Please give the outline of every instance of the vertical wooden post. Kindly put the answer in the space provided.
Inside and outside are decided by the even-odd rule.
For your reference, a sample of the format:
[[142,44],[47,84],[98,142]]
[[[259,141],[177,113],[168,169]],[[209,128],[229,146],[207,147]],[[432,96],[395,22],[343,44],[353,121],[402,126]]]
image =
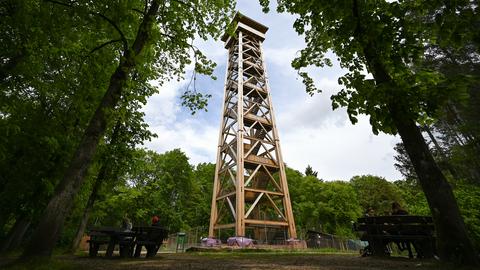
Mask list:
[[238,52],[239,50],[238,59],[238,92],[237,115],[238,126],[237,135],[237,157],[236,198],[236,236],[245,236],[245,230],[244,187],[244,161],[243,163],[244,155],[244,142],[243,138],[244,136],[243,113],[243,62],[242,36],[242,32],[238,32]]

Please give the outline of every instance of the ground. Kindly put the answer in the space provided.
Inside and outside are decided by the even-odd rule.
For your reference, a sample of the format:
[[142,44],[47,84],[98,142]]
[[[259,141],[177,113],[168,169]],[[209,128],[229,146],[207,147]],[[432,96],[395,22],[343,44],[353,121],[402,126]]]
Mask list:
[[203,269],[207,270],[226,269],[230,270],[237,269],[291,269],[354,270],[364,269],[369,270],[385,269],[394,270],[403,269],[407,270],[440,269],[457,269],[443,265],[434,260],[424,260],[401,258],[375,258],[369,257],[363,258],[355,254],[333,254],[279,252],[271,253],[252,253],[225,252],[221,253],[162,253],[153,258],[123,259],[116,257],[112,259],[107,259],[103,257],[93,258],[81,255],[57,255],[51,263],[34,263],[38,267],[33,267],[32,263],[25,263],[8,267],[0,265],[0,269],[4,268],[13,270],[20,269],[64,269],[68,270],[81,269],[95,270],[100,269],[111,269],[115,270],[132,269],[144,270],[157,269]]

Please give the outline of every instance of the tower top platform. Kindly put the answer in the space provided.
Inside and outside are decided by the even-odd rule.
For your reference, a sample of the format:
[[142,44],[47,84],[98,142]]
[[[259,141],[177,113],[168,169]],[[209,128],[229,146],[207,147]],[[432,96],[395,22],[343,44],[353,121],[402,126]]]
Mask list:
[[[242,12],[237,11],[234,16],[230,24],[236,24],[234,31],[235,34],[239,31],[247,32],[255,37],[261,41],[264,41],[265,37],[265,33],[268,31],[268,27],[248,17],[241,13]],[[222,36],[221,40],[225,42],[225,48],[228,48],[231,41],[233,37],[228,34],[230,33],[226,33]]]

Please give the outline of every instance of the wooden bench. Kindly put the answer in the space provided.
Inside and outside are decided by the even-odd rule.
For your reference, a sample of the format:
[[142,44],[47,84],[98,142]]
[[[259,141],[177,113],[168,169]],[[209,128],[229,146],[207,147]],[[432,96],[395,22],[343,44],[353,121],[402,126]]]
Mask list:
[[100,246],[103,245],[108,244],[110,241],[110,237],[108,234],[96,231],[90,231],[89,235],[90,239],[86,241],[89,243],[89,256],[93,257],[97,256]]
[[435,253],[435,238],[433,221],[431,217],[425,216],[415,216],[403,215],[401,216],[376,216],[359,218],[354,225],[354,230],[362,233],[360,239],[363,241],[368,241],[369,245],[365,249],[364,255],[383,256],[390,256],[390,250],[388,244],[392,242],[396,244],[400,251],[407,250],[411,259],[413,256],[411,246],[413,246],[417,254],[417,258],[432,258]]
[[96,228],[91,229],[89,234],[90,238],[87,242],[89,243],[89,256],[93,257],[97,256],[99,248],[103,245],[107,245],[106,253],[105,257],[109,257],[113,256],[113,252],[116,244],[118,244],[121,257],[131,257],[133,253],[135,234],[133,231],[126,231],[122,229],[118,228],[106,227]]
[[140,227],[135,227],[132,229],[136,235],[135,245],[136,244],[135,250],[134,257],[140,257],[141,251],[144,245],[147,251],[146,257],[151,257],[155,256],[158,250],[163,243],[164,239],[168,238],[168,231],[162,227],[154,226],[144,226]]

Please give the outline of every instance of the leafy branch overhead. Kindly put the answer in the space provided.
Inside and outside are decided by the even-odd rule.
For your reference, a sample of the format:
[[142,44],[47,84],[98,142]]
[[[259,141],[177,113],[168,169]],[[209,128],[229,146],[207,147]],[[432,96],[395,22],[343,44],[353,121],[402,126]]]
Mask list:
[[210,76],[210,78],[216,80],[216,77],[212,74],[217,64],[208,59],[196,46],[190,45],[194,53],[194,68],[192,72],[190,80],[181,96],[182,105],[190,109],[192,115],[198,111],[203,109],[207,112],[208,101],[210,97],[211,99],[211,94],[204,94],[198,91],[196,85],[197,74],[202,74]]
[[[217,38],[222,34],[225,27],[229,22],[235,3],[228,1],[212,1],[212,3],[205,3],[201,1],[187,1],[175,0],[168,4],[172,12],[165,15],[165,20],[173,20],[178,26],[166,28],[163,22],[159,22],[159,35],[166,39],[167,44],[161,44],[168,46],[174,46],[170,52],[175,55],[178,55],[176,65],[180,72],[174,73],[178,81],[182,80],[187,66],[192,64],[191,60],[193,57],[193,70],[190,81],[181,97],[183,106],[185,106],[191,110],[193,115],[197,110],[206,109],[210,95],[206,94],[200,93],[196,87],[195,81],[198,74],[206,75],[213,79],[217,79],[213,74],[216,64],[207,58],[202,51],[192,44],[194,39],[198,37],[205,40],[210,37]],[[211,10],[216,10],[209,16],[205,16],[206,12],[211,12]],[[183,18],[176,13],[181,10]],[[165,64],[163,62],[158,66],[163,68]],[[228,9],[219,8],[224,6]]]
[[[392,124],[386,104],[393,101],[400,102],[402,107],[409,108],[408,115],[422,123],[424,120],[438,115],[438,109],[444,105],[445,98],[467,90],[463,80],[447,81],[443,74],[432,68],[421,64],[430,45],[445,43],[445,31],[453,35],[470,21],[474,20],[468,5],[458,8],[465,18],[456,25],[446,25],[446,20],[452,16],[448,6],[444,8],[443,13],[432,18],[435,8],[442,8],[440,1],[430,1],[421,4],[416,1],[344,1],[340,3],[324,1],[288,1],[278,0],[277,12],[291,12],[299,15],[293,26],[298,33],[305,35],[306,46],[292,62],[292,67],[298,70],[305,84],[307,93],[312,94],[319,92],[309,74],[304,70],[311,66],[318,67],[331,66],[331,61],[325,53],[332,51],[338,57],[341,67],[346,69],[347,73],[338,79],[343,88],[331,97],[333,110],[339,107],[346,107],[352,123],[356,123],[359,114],[369,114],[372,130],[376,135],[380,131],[394,135],[397,131]],[[365,65],[367,54],[363,48],[369,47],[379,54],[378,65],[383,66],[395,85],[380,84],[369,78],[366,74],[375,72],[373,66]],[[262,0],[262,6],[267,10],[270,1]],[[468,37],[468,31],[463,38]],[[354,3],[358,3],[355,10]],[[437,37],[442,36],[442,41]]]

